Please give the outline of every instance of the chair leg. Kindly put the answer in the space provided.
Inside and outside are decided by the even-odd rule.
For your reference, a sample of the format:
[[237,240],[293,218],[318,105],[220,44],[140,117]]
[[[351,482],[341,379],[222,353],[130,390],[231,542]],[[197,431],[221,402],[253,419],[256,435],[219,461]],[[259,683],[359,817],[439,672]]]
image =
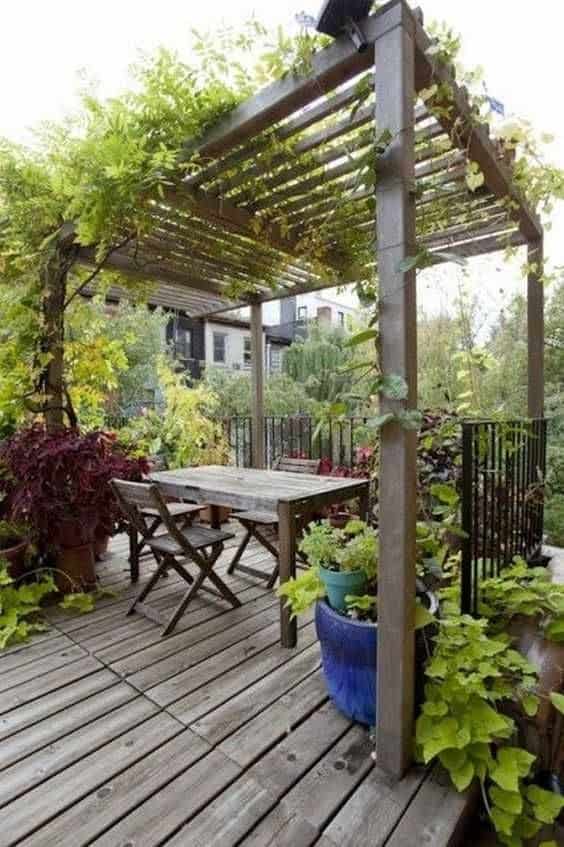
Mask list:
[[130,615],[134,613],[136,604],[141,603],[153,588],[164,571],[168,566],[167,558],[163,556],[162,560],[157,559],[158,565],[154,573],[134,600],[127,611],[127,615]]
[[267,587],[268,589],[272,589],[278,579],[279,575],[279,565],[277,564],[274,569],[267,583]]
[[131,524],[128,529],[129,541],[129,554],[130,576],[132,583],[136,583],[139,578],[139,549],[138,534],[136,528]]
[[277,560],[279,555],[278,551],[269,540],[258,531],[255,526],[254,533],[255,537],[264,548]]
[[250,541],[253,533],[251,528],[245,524],[244,525],[246,529],[246,533],[235,554],[232,560],[227,569],[227,574],[232,575],[235,569]]
[[201,586],[206,576],[202,571],[196,578],[176,608],[162,632],[162,637],[169,635],[175,627],[178,621]]

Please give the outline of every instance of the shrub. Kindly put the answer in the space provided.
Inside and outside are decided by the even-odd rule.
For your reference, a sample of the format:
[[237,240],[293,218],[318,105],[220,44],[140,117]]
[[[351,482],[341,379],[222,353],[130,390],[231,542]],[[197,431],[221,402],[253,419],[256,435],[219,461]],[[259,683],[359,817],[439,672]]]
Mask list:
[[108,532],[112,531],[119,517],[119,508],[108,485],[112,478],[140,480],[149,468],[143,458],[132,459],[117,443],[114,435],[102,432],[94,432],[83,435],[74,429],[64,429],[48,433],[42,425],[36,425],[20,431],[4,443],[0,449],[0,464],[3,468],[2,481],[8,511],[13,519],[26,521],[39,543],[48,543],[55,528],[64,520],[73,518],[102,527]]

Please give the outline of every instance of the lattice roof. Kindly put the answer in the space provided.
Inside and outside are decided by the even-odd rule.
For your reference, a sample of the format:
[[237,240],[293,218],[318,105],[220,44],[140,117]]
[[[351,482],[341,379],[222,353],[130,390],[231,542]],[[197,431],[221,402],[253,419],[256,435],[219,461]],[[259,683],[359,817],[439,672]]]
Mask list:
[[[196,148],[201,167],[149,208],[154,227],[135,244],[110,258],[109,268],[158,282],[153,301],[202,315],[246,303],[251,297],[263,301],[370,277],[376,267],[376,224],[371,152],[379,135],[374,125],[374,50],[359,54],[345,37],[314,56],[308,76],[287,76],[243,104],[211,130]],[[381,34],[407,15],[414,36],[416,92],[434,83],[448,82],[454,93],[451,109],[432,115],[421,100],[415,102],[415,183],[418,244],[436,253],[469,257],[538,239],[542,232],[539,221],[512,184],[510,174],[486,126],[471,122],[467,93],[455,84],[451,70],[434,61],[428,50],[431,44],[418,16],[401,0],[393,0],[360,25],[371,46]],[[472,193],[465,182],[467,162],[476,161],[485,177],[485,185]],[[342,247],[343,231],[354,241],[358,258],[353,264]],[[193,145],[186,144],[186,157],[194,155]],[[92,252],[83,251],[85,261],[91,260]],[[448,225],[443,212],[448,205]]]

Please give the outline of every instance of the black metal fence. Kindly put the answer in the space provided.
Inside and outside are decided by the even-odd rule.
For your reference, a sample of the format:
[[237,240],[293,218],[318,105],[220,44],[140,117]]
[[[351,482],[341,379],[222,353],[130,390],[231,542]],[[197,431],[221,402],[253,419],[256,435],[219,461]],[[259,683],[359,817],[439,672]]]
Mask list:
[[531,421],[498,422],[494,421],[463,422],[462,525],[465,536],[463,543],[462,564],[461,608],[463,612],[477,614],[480,579],[495,576],[518,555],[530,561],[539,553],[542,542],[544,510],[544,481],[546,469],[546,419]]
[[[269,469],[281,455],[316,459],[329,460],[333,468],[340,467],[351,469],[360,464],[361,458],[358,454],[358,449],[366,444],[369,430],[369,418],[353,417],[326,422],[319,429],[316,420],[308,416],[300,415],[291,417],[266,416],[264,420],[265,440],[265,462]],[[224,424],[231,450],[233,463],[241,467],[251,466],[252,446],[252,429],[250,417],[232,417],[225,419]]]

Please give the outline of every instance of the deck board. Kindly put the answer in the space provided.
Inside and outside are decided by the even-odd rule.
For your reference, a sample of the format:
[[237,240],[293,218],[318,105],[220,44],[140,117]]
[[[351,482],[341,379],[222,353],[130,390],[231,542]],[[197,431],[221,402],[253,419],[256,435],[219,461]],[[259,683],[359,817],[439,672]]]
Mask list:
[[[415,843],[431,822],[424,817],[429,808],[435,820],[449,804],[440,836],[453,828],[458,812],[449,802],[449,790],[415,768],[400,785],[390,785],[374,765],[368,731],[341,716],[328,700],[320,668],[320,656],[311,614],[302,620],[298,647],[289,651],[279,646],[279,602],[274,593],[251,577],[225,574],[238,539],[231,540],[217,567],[244,605],[235,609],[202,594],[197,598],[170,637],[161,639],[159,626],[136,614],[126,617],[126,611],[139,586],[129,585],[126,540],[118,537],[98,570],[101,585],[114,587],[117,595],[103,598],[90,615],[51,609],[49,631],[0,655],[0,805],[6,825],[0,828],[0,847],[85,847],[92,844],[104,847],[151,847],[163,844],[179,847],[393,847]],[[173,573],[159,583],[150,601],[167,613],[186,588]],[[269,572],[274,561],[258,544],[251,544],[243,561]],[[154,569],[148,558],[140,564],[143,580]]]

